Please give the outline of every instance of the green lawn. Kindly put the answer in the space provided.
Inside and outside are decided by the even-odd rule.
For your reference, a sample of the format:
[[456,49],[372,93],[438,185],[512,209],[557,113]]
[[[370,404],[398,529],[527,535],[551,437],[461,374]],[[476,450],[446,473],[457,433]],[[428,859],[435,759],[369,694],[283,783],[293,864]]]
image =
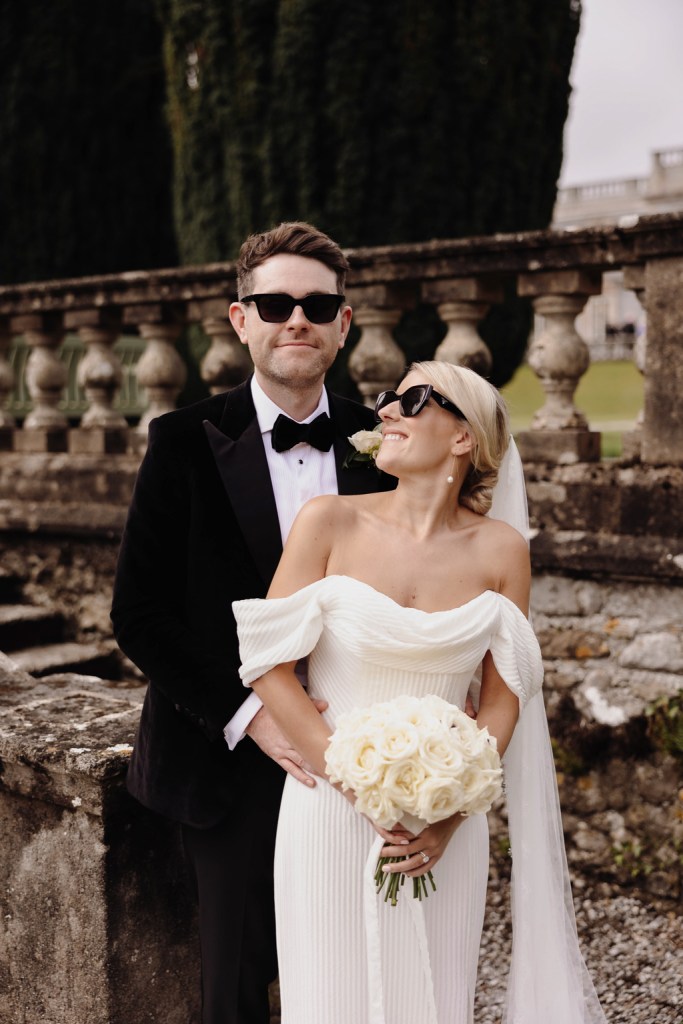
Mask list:
[[[621,433],[632,428],[636,417],[643,404],[643,378],[632,362],[614,362],[593,363],[581,380],[575,396],[575,404],[587,417],[591,428],[603,432],[603,456],[615,456],[621,453]],[[544,396],[540,383],[529,366],[521,366],[513,378],[502,390],[509,408],[513,433],[528,429],[534,412],[544,404]]]

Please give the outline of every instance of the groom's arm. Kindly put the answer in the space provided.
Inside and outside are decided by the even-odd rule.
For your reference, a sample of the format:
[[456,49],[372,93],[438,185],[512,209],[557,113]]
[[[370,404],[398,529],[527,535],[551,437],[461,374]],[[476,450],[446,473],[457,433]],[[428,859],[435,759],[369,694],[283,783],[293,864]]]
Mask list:
[[247,735],[251,723],[264,704],[253,691],[243,703],[224,728],[224,735],[230,749],[234,750],[239,742]]
[[190,525],[190,470],[179,447],[170,443],[158,421],[150,425],[149,445],[139,471],[122,541],[116,573],[111,616],[117,642],[124,652],[181,713],[185,713],[202,728],[210,739],[220,737],[226,724],[243,703],[244,695],[237,672],[237,640],[227,629],[225,653],[212,650],[187,626],[185,614],[186,594],[185,573]]

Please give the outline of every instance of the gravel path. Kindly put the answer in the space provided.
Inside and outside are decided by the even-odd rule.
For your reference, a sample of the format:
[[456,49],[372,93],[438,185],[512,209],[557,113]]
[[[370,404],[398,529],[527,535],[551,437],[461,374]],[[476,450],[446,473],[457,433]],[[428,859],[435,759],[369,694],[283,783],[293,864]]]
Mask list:
[[[673,901],[654,900],[641,892],[599,885],[590,893],[586,890],[579,896],[576,884],[574,888],[577,924],[585,958],[609,1024],[683,1024],[683,918],[680,906]],[[507,883],[501,881],[496,889],[490,884],[479,970],[478,991],[475,1012],[475,1024],[500,1024],[504,984],[510,953],[510,928],[507,907],[508,902]]]

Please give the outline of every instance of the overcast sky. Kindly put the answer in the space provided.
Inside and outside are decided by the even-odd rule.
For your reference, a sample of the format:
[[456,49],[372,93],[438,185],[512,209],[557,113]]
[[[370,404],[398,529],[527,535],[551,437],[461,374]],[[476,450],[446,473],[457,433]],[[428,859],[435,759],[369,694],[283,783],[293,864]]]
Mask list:
[[647,176],[651,150],[683,147],[683,0],[583,0],[582,22],[571,77],[573,88],[564,139],[564,162],[560,184],[571,185],[616,178]]

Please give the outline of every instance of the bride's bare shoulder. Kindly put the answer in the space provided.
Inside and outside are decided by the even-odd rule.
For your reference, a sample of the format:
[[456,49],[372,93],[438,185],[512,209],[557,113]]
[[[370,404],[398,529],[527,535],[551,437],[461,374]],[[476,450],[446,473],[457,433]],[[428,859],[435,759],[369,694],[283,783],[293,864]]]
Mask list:
[[527,541],[516,529],[504,522],[485,517],[478,534],[478,545],[477,558],[480,564],[490,574],[491,588],[505,595],[517,604],[527,614],[531,570],[529,549]]
[[347,525],[359,512],[363,504],[357,500],[366,496],[328,495],[322,495],[311,499],[303,505],[297,516],[297,524],[304,524],[310,528],[318,525],[330,528],[339,525]]
[[482,560],[498,566],[503,570],[512,571],[529,562],[529,549],[527,541],[516,529],[504,522],[482,516],[477,526],[475,542],[480,549]]
[[519,532],[519,531],[507,523],[487,516],[480,516],[480,524],[487,543],[493,543],[497,545],[514,550],[528,550],[527,541]]

